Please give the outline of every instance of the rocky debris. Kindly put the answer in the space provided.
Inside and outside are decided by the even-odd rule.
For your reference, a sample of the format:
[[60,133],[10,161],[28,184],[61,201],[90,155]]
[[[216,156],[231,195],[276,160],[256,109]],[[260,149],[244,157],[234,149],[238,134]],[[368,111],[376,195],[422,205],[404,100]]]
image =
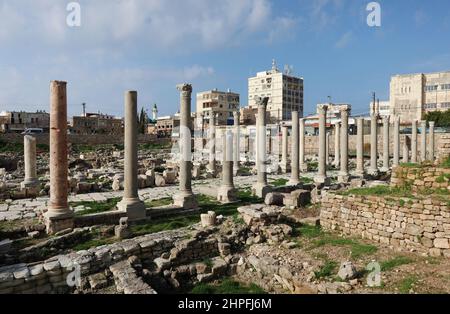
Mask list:
[[13,242],[10,239],[0,240],[0,254],[3,255],[8,253],[11,248],[11,246]]
[[311,192],[306,190],[296,190],[284,196],[283,203],[286,207],[290,209],[294,209],[302,207],[308,205],[311,201]]
[[342,263],[339,269],[338,276],[341,279],[345,281],[347,281],[355,278],[357,274],[357,271],[355,267],[352,262],[348,261]]
[[272,205],[283,206],[284,200],[286,194],[277,192],[269,192],[271,193],[267,193],[265,199],[264,203],[267,205]]
[[116,288],[119,293],[128,294],[157,294],[155,290],[143,281],[141,277],[139,277],[136,271],[132,266],[128,260],[126,261],[122,261],[111,266],[109,268],[114,278]]

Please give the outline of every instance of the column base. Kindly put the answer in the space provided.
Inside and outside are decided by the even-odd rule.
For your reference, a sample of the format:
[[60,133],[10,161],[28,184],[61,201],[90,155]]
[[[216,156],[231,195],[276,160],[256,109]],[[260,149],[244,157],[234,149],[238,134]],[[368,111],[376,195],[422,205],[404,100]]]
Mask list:
[[197,209],[199,206],[195,196],[191,193],[180,193],[173,196],[174,205],[178,207],[180,207],[184,209]]
[[380,172],[386,173],[389,172],[390,169],[385,167],[382,167],[380,170]]
[[331,178],[324,176],[315,176],[314,179],[314,183],[317,185],[322,185],[327,186],[331,185]]
[[350,177],[348,173],[341,173],[343,174],[338,174],[338,182],[341,183],[348,183],[350,181]]
[[365,174],[365,172],[363,171],[358,171],[358,169],[355,173],[356,176],[360,178],[364,178]]
[[308,172],[308,167],[307,163],[303,163],[301,164],[300,165],[300,171],[303,172]]
[[22,182],[21,183],[21,187],[22,189],[31,188],[36,188],[38,187],[40,183],[39,180],[35,179],[36,180],[25,180]]
[[300,180],[296,180],[290,179],[286,185],[289,186],[296,186],[300,184],[301,183]]
[[227,203],[232,203],[237,201],[238,200],[237,195],[237,191],[234,187],[226,186],[220,186],[218,190],[217,200],[222,203],[226,204]]
[[252,193],[253,195],[263,199],[265,199],[266,194],[270,193],[272,189],[270,186],[265,183],[257,183],[252,186]]
[[137,198],[125,199],[125,197],[122,201],[117,204],[117,207],[118,211],[124,212],[126,213],[129,220],[130,221],[134,221],[144,219],[146,218],[146,209],[145,205],[142,201]]
[[74,224],[73,213],[69,210],[71,209],[66,209],[71,212],[69,212],[65,214],[55,213],[48,211],[44,214],[44,219],[46,227],[46,230],[47,234],[54,234],[60,231],[68,229],[72,229],[74,228]]

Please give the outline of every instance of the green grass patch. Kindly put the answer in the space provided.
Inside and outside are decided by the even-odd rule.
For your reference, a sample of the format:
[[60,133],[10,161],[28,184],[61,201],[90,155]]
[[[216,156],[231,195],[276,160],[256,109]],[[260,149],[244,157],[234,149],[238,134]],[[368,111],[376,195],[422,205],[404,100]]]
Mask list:
[[397,285],[397,287],[400,293],[404,294],[408,294],[415,284],[417,284],[418,280],[417,276],[413,275],[411,275],[401,280]]
[[172,147],[171,143],[145,143],[147,144],[142,144],[138,145],[138,149],[141,150],[154,150],[169,149]]
[[0,140],[0,152],[5,153],[10,152],[14,152],[19,153],[24,151],[24,148],[22,143],[14,143],[6,142],[2,140]]
[[364,244],[360,243],[354,239],[342,238],[337,238],[327,235],[320,239],[315,241],[313,245],[313,248],[321,247],[326,245],[337,246],[346,246],[350,248],[352,258],[358,258],[364,255],[369,255],[373,254],[377,251],[377,247],[372,245]]
[[381,264],[381,270],[384,271],[388,271],[393,269],[399,266],[412,263],[414,262],[414,260],[408,257],[403,256],[399,256],[383,262]]
[[92,238],[92,239],[76,245],[72,248],[74,251],[78,251],[87,250],[94,247],[98,247],[104,245],[108,245],[116,242],[118,241],[114,238]]
[[243,284],[239,282],[233,280],[228,278],[214,284],[201,283],[197,285],[191,290],[191,294],[267,294],[262,288],[257,285],[253,283],[249,284]]
[[84,206],[86,209],[75,213],[75,216],[82,216],[99,213],[105,212],[109,211],[114,210],[118,202],[120,202],[121,198],[112,198],[114,199],[110,199],[106,202],[97,202],[93,201],[89,202],[76,202],[70,203],[70,206],[73,207]]
[[450,169],[450,156],[448,156],[447,159],[446,159],[441,163],[441,167],[448,169]]
[[299,226],[301,227],[295,228],[295,233],[296,235],[308,238],[316,238],[324,235],[324,233],[321,228],[320,226],[304,225]]
[[269,183],[273,186],[276,187],[286,186],[286,185],[289,181],[289,180],[282,178],[278,178],[280,179],[273,180]]
[[313,181],[313,179],[308,177],[302,177],[304,176],[300,177],[300,182],[307,184],[312,183]]
[[421,168],[421,165],[417,163],[400,163],[400,166],[406,168]]
[[335,261],[326,260],[319,270],[314,272],[315,278],[318,279],[324,278],[332,276],[336,272],[337,264]]
[[344,196],[352,195],[363,196],[369,196],[373,195],[380,196],[394,196],[398,197],[415,198],[411,191],[411,186],[397,187],[393,187],[382,185],[377,186],[366,188],[357,188],[344,191],[337,193]]
[[166,206],[171,205],[173,202],[174,201],[170,198],[163,198],[161,199],[153,200],[146,202],[145,203],[146,207],[148,208],[152,208]]

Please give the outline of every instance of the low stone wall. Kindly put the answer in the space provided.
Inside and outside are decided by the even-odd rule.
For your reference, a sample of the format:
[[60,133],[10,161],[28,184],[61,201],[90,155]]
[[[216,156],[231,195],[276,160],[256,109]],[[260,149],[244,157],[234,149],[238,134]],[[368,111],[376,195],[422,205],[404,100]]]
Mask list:
[[415,249],[422,252],[427,252],[434,257],[444,255],[450,258],[450,208],[447,202],[429,199],[409,199],[368,196],[343,196],[330,193],[325,193],[322,197],[322,205],[320,217],[322,227],[329,230],[338,230],[349,235],[356,235],[384,244],[406,249]]
[[[75,144],[90,145],[102,145],[115,144],[119,145],[124,144],[124,140],[123,135],[113,135],[115,136],[99,134],[89,135],[83,135],[69,134],[68,139],[69,143]],[[138,143],[141,144],[151,143],[160,144],[165,144],[170,143],[170,139],[162,138],[158,138],[154,135],[142,134],[138,134]],[[6,133],[4,134],[0,134],[0,141],[11,143],[23,143],[23,135],[16,133]],[[37,134],[33,135],[36,139],[38,144],[49,144],[49,134]]]
[[417,191],[428,188],[439,189],[443,188],[444,189],[450,188],[450,169],[438,168],[432,166],[410,167],[404,167],[400,166],[393,169],[391,180],[391,186],[395,186],[398,187],[407,185],[413,187],[413,191]]

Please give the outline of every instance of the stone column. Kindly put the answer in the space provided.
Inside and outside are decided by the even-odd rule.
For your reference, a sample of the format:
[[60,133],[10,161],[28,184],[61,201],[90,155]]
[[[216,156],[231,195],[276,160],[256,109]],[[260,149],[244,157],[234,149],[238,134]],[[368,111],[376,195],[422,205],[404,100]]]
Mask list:
[[408,163],[409,161],[409,151],[408,142],[410,142],[410,138],[407,136],[406,135],[403,144],[402,161],[404,163]]
[[368,173],[373,176],[379,175],[378,174],[378,167],[377,163],[378,159],[378,142],[377,144],[378,136],[378,114],[374,113],[372,113],[371,118],[371,153],[370,168],[368,169]]
[[233,171],[236,176],[238,172],[240,167],[240,113],[238,110],[233,113],[234,119],[234,133],[233,142],[234,152],[233,163],[234,161],[233,167]]
[[364,119],[362,118],[358,118],[357,121],[357,156],[356,169],[356,173],[359,177],[363,177],[364,175]]
[[300,140],[299,139],[300,144],[299,151],[300,167],[300,171],[305,172],[307,172],[307,164],[305,161],[305,120],[306,119],[302,118],[300,120],[299,132]]
[[426,152],[427,150],[426,146],[427,130],[427,121],[421,121],[421,139],[420,156],[421,162],[423,162],[427,160]]
[[173,198],[175,206],[181,207],[184,209],[193,209],[198,208],[198,203],[192,191],[192,184],[191,186],[192,175],[191,139],[192,127],[190,122],[191,118],[191,104],[192,86],[189,84],[181,84],[176,87],[180,92],[180,155],[179,192]]
[[395,117],[394,124],[394,133],[393,138],[394,142],[393,149],[394,149],[393,154],[393,167],[397,167],[399,165],[400,155],[400,117]]
[[329,132],[327,132],[326,137],[326,162],[327,166],[328,166],[330,162],[329,158],[330,160],[330,151],[329,149],[330,145],[330,141],[331,133]]
[[390,156],[389,147],[389,117],[383,117],[383,165],[381,169],[382,172],[388,172],[390,167],[389,166],[389,159],[390,161],[389,154]]
[[282,151],[281,168],[283,173],[287,173],[288,171],[289,166],[288,165],[288,127],[286,126],[282,126]]
[[430,161],[434,162],[435,158],[435,130],[434,132],[435,127],[435,123],[434,121],[430,121],[429,124],[430,129],[429,136],[429,155],[428,157]]
[[124,192],[122,201],[117,204],[118,211],[126,212],[129,220],[136,220],[145,219],[146,215],[146,209],[144,203],[139,199],[138,190],[138,159],[137,136],[137,91],[128,91],[124,93],[125,114],[124,149]]
[[299,115],[298,111],[294,110],[291,115],[292,115],[292,120],[291,143],[291,176],[290,180],[288,184],[291,185],[296,185],[300,183],[299,176]]
[[73,211],[69,208],[68,201],[68,158],[67,125],[67,94],[66,89],[67,83],[60,81],[52,81],[50,88],[50,159],[49,163],[50,169],[50,198],[47,212],[44,215],[46,225],[47,233],[52,234],[62,230],[74,227],[73,216]]
[[340,171],[338,177],[338,181],[341,183],[347,183],[350,179],[348,168],[348,132],[349,126],[348,124],[350,107],[346,105],[340,107],[341,119],[341,141],[340,145],[341,157]]
[[223,153],[222,168],[222,183],[218,190],[218,194],[217,198],[219,202],[224,203],[229,203],[237,201],[237,192],[234,186],[233,177],[233,135],[230,130],[226,130],[222,140],[222,149]]
[[318,169],[318,173],[314,178],[314,182],[319,185],[330,185],[330,178],[327,177],[326,168],[326,119],[328,107],[327,105],[319,105],[317,108],[319,116],[319,152]]
[[36,161],[36,138],[29,135],[24,135],[24,157],[25,173],[25,177],[23,182],[21,182],[21,186],[23,189],[32,188],[36,188],[39,183],[37,176]]
[[212,172],[215,176],[216,170],[216,120],[217,114],[212,111],[211,113],[209,127],[209,159],[208,170]]
[[335,124],[335,143],[334,147],[335,149],[334,164],[336,168],[340,167],[340,136],[341,138],[340,131],[340,124],[341,123],[337,122]]
[[253,185],[252,190],[253,195],[257,196],[261,198],[265,198],[266,194],[270,192],[270,187],[267,182],[266,161],[267,163],[266,156],[266,110],[269,97],[262,98],[260,97],[256,99],[258,111],[257,121],[256,126],[257,130],[256,131],[256,158],[257,178],[257,182]]
[[417,122],[418,121],[414,120],[412,122],[412,128],[411,147],[411,163],[416,163],[418,162],[417,149],[417,138],[418,140],[417,131]]

